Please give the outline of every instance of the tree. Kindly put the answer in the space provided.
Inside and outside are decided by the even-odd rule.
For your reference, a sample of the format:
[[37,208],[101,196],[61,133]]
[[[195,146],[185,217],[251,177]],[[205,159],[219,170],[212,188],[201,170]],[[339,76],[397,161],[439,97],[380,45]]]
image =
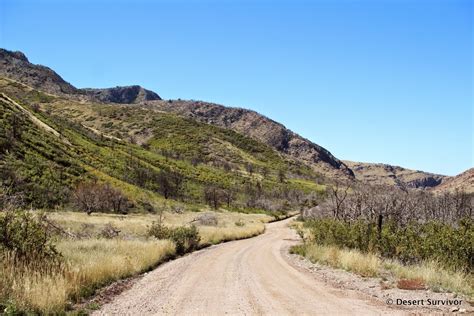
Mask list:
[[167,199],[171,197],[177,198],[181,197],[182,189],[184,181],[184,177],[180,174],[176,172],[172,172],[161,170],[157,178],[159,188],[159,192]]
[[104,193],[104,198],[106,199],[106,203],[108,203],[108,206],[113,212],[126,214],[129,208],[130,204],[129,199],[125,196],[118,190],[113,188],[108,185],[105,185],[104,189],[103,187]]
[[246,169],[249,174],[252,175],[253,175],[254,169],[254,165],[250,163],[247,163],[246,165]]
[[95,182],[83,182],[78,185],[75,190],[73,194],[73,202],[80,210],[84,211],[89,215],[96,211],[100,211],[102,204],[100,197],[100,192],[99,194],[100,185]]
[[8,114],[6,121],[7,122],[7,126],[6,135],[8,140],[12,143],[16,141],[21,139],[23,121],[22,119],[18,114],[14,113],[12,114]]
[[130,203],[127,197],[123,195],[121,191],[112,187],[108,184],[101,184],[94,181],[87,182],[83,182],[79,183],[74,191],[72,199],[77,208],[85,212],[89,215],[94,212],[103,211],[111,211],[119,213],[126,213],[130,207]]
[[222,195],[225,202],[228,208],[232,205],[231,204],[235,198],[235,194],[232,190],[231,188],[226,188],[228,189],[222,190]]
[[278,178],[280,183],[284,183],[286,180],[286,174],[284,170],[279,170],[278,174]]
[[204,199],[206,203],[215,209],[218,209],[222,199],[223,193],[221,189],[214,185],[209,185],[204,188]]
[[347,185],[344,185],[338,181],[336,181],[334,185],[329,186],[329,195],[331,199],[333,207],[333,212],[334,218],[339,219],[341,211],[343,210],[344,206],[344,202],[347,197],[350,186],[346,184]]

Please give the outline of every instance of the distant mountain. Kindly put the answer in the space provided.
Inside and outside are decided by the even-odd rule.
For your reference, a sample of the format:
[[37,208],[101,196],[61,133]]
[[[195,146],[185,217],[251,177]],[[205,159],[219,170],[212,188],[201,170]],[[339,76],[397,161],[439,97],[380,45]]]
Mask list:
[[447,177],[442,175],[429,173],[421,171],[407,169],[402,167],[379,163],[367,163],[348,161],[343,162],[354,172],[356,179],[371,184],[378,185],[382,184],[387,185],[404,186],[410,188],[431,188],[440,185]]
[[443,183],[433,189],[434,192],[452,192],[456,190],[463,191],[469,193],[474,193],[474,168],[471,168],[460,174],[456,176],[447,178]]

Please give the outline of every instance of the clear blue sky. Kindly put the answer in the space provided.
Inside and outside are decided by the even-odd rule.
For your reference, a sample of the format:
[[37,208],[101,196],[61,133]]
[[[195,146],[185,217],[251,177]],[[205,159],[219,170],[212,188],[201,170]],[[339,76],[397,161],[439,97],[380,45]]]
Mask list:
[[77,87],[106,87],[120,85],[140,84],[159,93],[164,98],[198,99],[253,109],[283,123],[291,129],[328,149],[340,159],[389,163],[422,170],[452,175],[474,166],[473,131],[473,1],[444,0],[338,1],[180,1],[46,1],[0,0],[0,47],[23,51],[32,62],[48,65]]

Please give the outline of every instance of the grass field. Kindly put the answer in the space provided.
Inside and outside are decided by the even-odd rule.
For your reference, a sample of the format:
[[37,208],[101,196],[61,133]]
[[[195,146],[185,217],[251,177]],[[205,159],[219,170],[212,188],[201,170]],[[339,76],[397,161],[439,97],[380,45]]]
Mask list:
[[174,254],[174,244],[167,240],[122,240],[89,239],[85,240],[63,240],[58,243],[58,248],[62,253],[65,259],[65,264],[51,273],[38,273],[26,268],[20,274],[12,262],[4,261],[0,262],[0,275],[2,282],[0,289],[2,295],[10,298],[11,306],[7,306],[7,311],[13,313],[17,311],[33,311],[43,314],[54,314],[63,312],[67,308],[71,301],[83,296],[92,294],[95,289],[112,281],[146,271]]
[[[248,214],[229,212],[219,212],[209,211],[204,214],[211,214],[217,218],[217,225],[200,225],[197,219],[204,213],[198,212],[185,212],[180,214],[167,212],[163,213],[162,221],[165,225],[174,226],[178,226],[190,224],[195,224],[198,228],[201,238],[201,245],[214,244],[224,241],[240,239],[257,235],[264,231],[264,223],[271,221],[275,218],[264,214]],[[119,237],[124,238],[145,238],[149,227],[153,222],[159,220],[159,215],[138,214],[122,215],[96,213],[89,216],[84,213],[74,212],[55,212],[48,216],[60,226],[73,234],[90,238],[94,238],[100,235],[101,231],[109,224],[116,228],[120,231]]]
[[[155,267],[160,263],[176,255],[174,242],[167,240],[157,240],[147,236],[148,227],[158,219],[158,215],[137,214],[133,215],[94,214],[90,215],[74,212],[53,212],[47,217],[57,226],[75,238],[57,237],[55,243],[63,258],[64,264],[46,273],[27,267],[19,267],[7,258],[0,261],[0,300],[9,299],[4,305],[7,312],[32,311],[44,314],[53,314],[62,313],[80,298],[92,295],[97,289],[114,281],[147,271]],[[250,237],[264,232],[264,223],[275,218],[261,214],[250,214],[207,212],[205,214],[218,220],[212,225],[200,225],[196,219],[204,213],[165,213],[162,218],[165,225],[175,227],[194,223],[198,227],[201,247],[226,241]],[[117,237],[109,238],[101,237],[106,229],[111,227],[119,232]]]

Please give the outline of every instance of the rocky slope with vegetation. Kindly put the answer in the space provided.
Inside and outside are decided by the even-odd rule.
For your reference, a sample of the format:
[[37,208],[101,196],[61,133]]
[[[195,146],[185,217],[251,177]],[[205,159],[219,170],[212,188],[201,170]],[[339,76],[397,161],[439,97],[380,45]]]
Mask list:
[[[90,193],[108,195],[119,192],[126,197],[129,203],[122,203],[121,208],[130,205],[135,209],[142,209],[163,199],[169,199],[186,204],[209,204],[216,208],[223,204],[230,208],[270,211],[287,208],[324,187],[315,183],[321,180],[311,168],[297,161],[292,160],[265,144],[230,130],[202,123],[173,114],[147,110],[140,107],[81,102],[61,97],[48,95],[6,78],[0,80],[0,91],[5,97],[0,99],[2,128],[0,135],[1,150],[0,155],[3,185],[20,194],[30,203],[37,207],[52,207],[76,202],[77,196],[91,197]],[[107,184],[112,188],[99,187],[94,181]],[[114,207],[97,206],[92,208],[107,210]],[[41,122],[44,128],[39,128],[36,122]],[[48,129],[57,131],[51,134]]]
[[445,176],[416,170],[412,170],[396,166],[379,163],[368,163],[348,161],[343,161],[354,173],[357,180],[374,185],[392,185],[400,187],[415,188],[430,188],[435,187],[442,183],[447,177]]
[[433,190],[435,192],[453,192],[457,190],[466,192],[470,193],[474,193],[474,168],[471,168],[453,177],[449,177],[438,186],[434,187]]
[[27,57],[23,53],[18,51],[14,52],[0,48],[0,76],[9,78],[25,84],[46,93],[57,95],[65,96],[76,99],[83,99],[100,102],[113,103],[134,103],[152,100],[161,100],[158,94],[152,91],[148,90],[136,85],[132,86],[119,87],[100,89],[79,89],[67,82],[53,70],[45,66],[30,63]]
[[156,93],[152,91],[143,88],[137,85],[132,86],[116,87],[112,88],[100,89],[95,89],[87,88],[81,90],[89,96],[96,100],[107,103],[114,103],[129,104],[136,103],[153,100],[161,100],[160,96]]
[[55,72],[51,69],[45,66],[32,64],[22,52],[14,52],[3,49],[0,48],[0,75],[6,77],[22,82],[32,87],[48,93],[57,94],[78,94],[80,91],[62,78]]
[[306,139],[286,128],[281,124],[270,119],[254,111],[240,108],[225,107],[217,104],[199,101],[194,101],[172,100],[173,101],[150,102],[152,106],[164,111],[175,113],[206,123],[230,129],[259,140],[281,152],[291,157],[311,166],[318,172],[327,176],[345,179],[352,179],[354,175],[352,171],[342,162],[331,154],[328,150]]
[[57,74],[47,67],[31,64],[22,52],[12,52],[1,49],[0,54],[1,65],[0,70],[0,75],[18,81],[41,91],[59,95],[72,100],[86,100],[94,102],[139,104],[151,106],[156,109],[173,113],[206,123],[229,129],[253,138],[268,145],[289,157],[310,165],[316,172],[333,177],[353,178],[353,173],[346,165],[336,158],[327,150],[287,129],[282,125],[264,116],[249,110],[226,107],[210,103],[178,100],[172,101],[162,101],[157,93],[144,89],[139,86],[120,87],[105,89],[77,89],[65,81]]

